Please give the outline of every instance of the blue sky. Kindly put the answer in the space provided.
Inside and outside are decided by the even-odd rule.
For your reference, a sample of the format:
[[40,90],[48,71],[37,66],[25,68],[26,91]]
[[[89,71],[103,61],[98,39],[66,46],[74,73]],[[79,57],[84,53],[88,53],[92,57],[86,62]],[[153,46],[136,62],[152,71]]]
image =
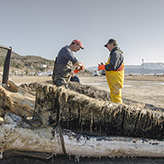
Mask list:
[[164,20],[163,22],[164,14],[164,0],[0,0],[0,13],[1,17],[0,34],[0,45],[13,46],[13,51],[21,55],[34,55],[43,57],[49,59],[54,60],[60,49],[64,46],[70,44],[72,40],[77,39],[81,40],[85,49],[74,53],[78,60],[83,63],[86,67],[98,65],[101,61],[105,62],[109,55],[109,51],[103,45],[111,38],[116,39],[120,48],[123,50],[125,58],[125,65],[137,65],[142,63],[142,58],[146,62],[164,62],[163,43],[164,45]]

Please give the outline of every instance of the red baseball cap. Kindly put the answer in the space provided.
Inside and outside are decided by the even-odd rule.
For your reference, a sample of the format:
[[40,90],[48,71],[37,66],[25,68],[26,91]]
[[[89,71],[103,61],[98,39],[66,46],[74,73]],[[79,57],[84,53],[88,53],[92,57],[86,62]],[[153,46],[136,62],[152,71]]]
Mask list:
[[85,49],[84,48],[81,41],[77,39],[76,39],[72,41],[72,43],[76,43],[79,44],[81,49]]

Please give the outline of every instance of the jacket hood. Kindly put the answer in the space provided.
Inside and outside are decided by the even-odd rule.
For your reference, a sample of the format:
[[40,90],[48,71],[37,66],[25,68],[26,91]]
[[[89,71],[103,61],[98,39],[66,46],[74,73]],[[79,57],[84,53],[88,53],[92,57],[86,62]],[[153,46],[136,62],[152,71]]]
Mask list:
[[114,47],[111,52],[110,54],[117,50],[118,51],[120,51],[123,55],[123,51],[118,47]]

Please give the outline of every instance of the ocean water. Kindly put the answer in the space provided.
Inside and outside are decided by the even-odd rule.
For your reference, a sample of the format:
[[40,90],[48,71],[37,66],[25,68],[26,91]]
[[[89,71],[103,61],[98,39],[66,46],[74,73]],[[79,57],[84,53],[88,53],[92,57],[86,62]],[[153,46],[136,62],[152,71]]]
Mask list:
[[143,75],[141,74],[148,75],[156,75],[154,74],[159,75],[164,75],[164,69],[146,69],[142,70],[141,68],[132,68],[128,67],[130,68],[125,67],[124,71],[125,69],[125,75],[133,74],[134,75]]

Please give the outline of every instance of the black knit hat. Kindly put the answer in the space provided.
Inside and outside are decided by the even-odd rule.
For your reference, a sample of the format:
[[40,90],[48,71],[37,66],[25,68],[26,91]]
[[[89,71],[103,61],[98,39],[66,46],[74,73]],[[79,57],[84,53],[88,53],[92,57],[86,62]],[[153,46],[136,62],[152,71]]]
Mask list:
[[104,47],[107,47],[107,45],[113,43],[114,46],[118,46],[118,45],[115,39],[110,39],[107,44],[104,45]]

